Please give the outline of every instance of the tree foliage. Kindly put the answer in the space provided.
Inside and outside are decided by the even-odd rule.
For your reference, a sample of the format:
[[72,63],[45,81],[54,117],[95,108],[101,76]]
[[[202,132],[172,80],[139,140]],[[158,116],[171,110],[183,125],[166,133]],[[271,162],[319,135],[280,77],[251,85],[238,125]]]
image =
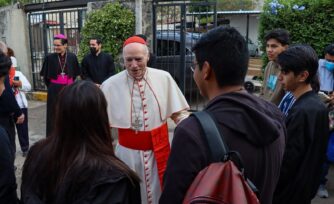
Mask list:
[[12,1],[10,0],[0,0],[0,7],[6,6],[11,4]]
[[80,50],[78,56],[80,61],[87,52],[88,54],[89,46],[89,38],[93,36],[99,36],[102,40],[102,49],[106,52],[110,53],[112,56],[116,57],[119,53],[122,47],[124,40],[130,36],[134,34],[135,28],[135,17],[132,11],[118,3],[107,3],[103,8],[90,13],[88,15],[87,19],[81,32],[81,37]]
[[283,28],[289,31],[291,37],[292,43],[305,43],[311,45],[317,52],[319,56],[322,56],[324,47],[328,44],[334,41],[334,1],[332,0],[266,0],[264,6],[264,10],[260,17],[259,40],[263,42],[263,47],[262,48],[264,51],[264,44],[263,40],[266,32],[276,28]]

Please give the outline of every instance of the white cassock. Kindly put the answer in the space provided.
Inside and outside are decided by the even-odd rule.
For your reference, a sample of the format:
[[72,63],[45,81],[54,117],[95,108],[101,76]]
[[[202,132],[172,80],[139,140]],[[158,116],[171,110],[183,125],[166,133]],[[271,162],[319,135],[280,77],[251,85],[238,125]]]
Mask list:
[[[153,131],[163,126],[166,127],[167,118],[171,117],[175,122],[187,116],[179,113],[189,108],[188,103],[174,80],[169,73],[161,70],[148,68],[142,80],[134,80],[125,70],[111,77],[102,84],[101,88],[108,102],[108,114],[110,123],[113,128],[118,128],[119,132],[123,131],[132,131],[131,140],[140,147],[141,141],[136,141],[136,137],[141,133]],[[116,155],[138,174],[141,179],[141,195],[142,203],[157,203],[161,194],[161,188],[160,181],[162,177],[161,172],[161,168],[156,166],[161,166],[161,162],[156,160],[157,153],[151,150],[138,150],[138,147],[130,148],[125,146],[120,133],[119,138],[119,142],[116,147]],[[168,129],[167,134],[164,138],[168,140]],[[166,165],[167,159],[162,162]],[[170,148],[168,141],[168,148]]]

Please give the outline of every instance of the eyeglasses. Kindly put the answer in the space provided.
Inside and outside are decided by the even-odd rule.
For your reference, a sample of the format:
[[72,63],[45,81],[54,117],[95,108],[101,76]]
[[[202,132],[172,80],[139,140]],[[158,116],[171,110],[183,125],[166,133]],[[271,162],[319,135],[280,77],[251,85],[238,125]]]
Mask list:
[[198,66],[198,63],[194,63],[194,65],[190,66],[191,71],[194,72],[195,72],[196,66],[197,64]]

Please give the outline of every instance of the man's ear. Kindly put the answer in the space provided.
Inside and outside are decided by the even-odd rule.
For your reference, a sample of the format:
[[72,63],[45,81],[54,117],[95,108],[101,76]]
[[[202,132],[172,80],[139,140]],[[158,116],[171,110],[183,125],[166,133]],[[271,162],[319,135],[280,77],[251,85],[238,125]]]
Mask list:
[[206,80],[210,79],[210,78],[212,75],[213,70],[212,69],[209,63],[209,62],[206,61],[203,63],[202,70],[204,80]]
[[305,70],[303,71],[302,72],[298,74],[298,79],[299,77],[298,81],[301,82],[305,82],[309,76],[309,72]]

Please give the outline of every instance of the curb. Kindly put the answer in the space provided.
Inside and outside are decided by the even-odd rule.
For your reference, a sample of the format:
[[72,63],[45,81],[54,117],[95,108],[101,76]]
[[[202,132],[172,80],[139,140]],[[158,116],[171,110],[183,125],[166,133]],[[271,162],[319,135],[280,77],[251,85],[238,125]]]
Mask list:
[[47,100],[47,92],[35,91],[37,92],[30,92],[26,93],[27,98],[31,100],[41,101],[46,102]]

